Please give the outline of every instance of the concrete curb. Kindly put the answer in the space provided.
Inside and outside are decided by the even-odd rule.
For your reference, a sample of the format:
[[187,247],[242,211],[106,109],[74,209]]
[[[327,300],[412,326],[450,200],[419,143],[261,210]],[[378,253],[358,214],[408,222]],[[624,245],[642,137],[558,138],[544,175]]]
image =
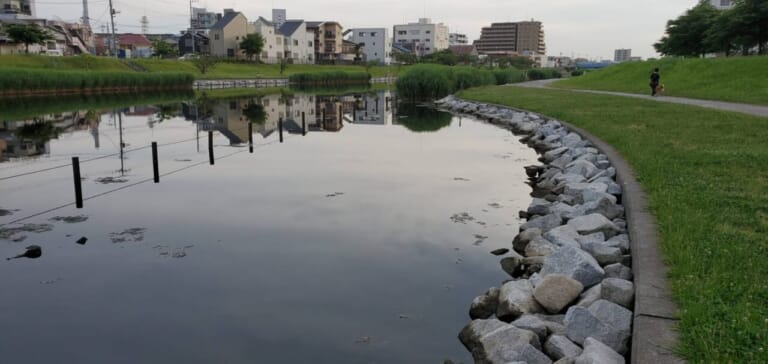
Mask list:
[[[673,299],[666,279],[667,268],[663,261],[658,245],[657,231],[654,217],[648,210],[647,198],[636,178],[633,170],[614,148],[590,133],[569,123],[543,115],[539,114],[543,119],[557,120],[571,130],[590,142],[606,156],[617,171],[617,182],[623,189],[622,202],[625,208],[632,253],[632,266],[635,288],[635,303],[633,313],[633,326],[631,356],[631,363],[677,364],[686,362],[674,354],[673,349],[677,342],[676,318],[677,306]],[[529,111],[491,103],[484,104],[530,113]]]

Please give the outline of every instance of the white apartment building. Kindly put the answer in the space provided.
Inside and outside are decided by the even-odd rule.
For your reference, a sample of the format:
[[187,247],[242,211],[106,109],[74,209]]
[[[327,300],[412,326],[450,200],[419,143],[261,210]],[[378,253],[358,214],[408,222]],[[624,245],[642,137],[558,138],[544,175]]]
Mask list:
[[449,45],[464,45],[468,44],[468,39],[466,35],[467,34],[451,33],[449,35]]
[[278,30],[278,34],[283,35],[283,40],[284,58],[290,62],[297,64],[310,64],[314,63],[314,41],[315,37],[314,33],[307,30],[306,22],[302,20],[286,20]]
[[614,62],[622,62],[630,60],[633,57],[631,56],[632,50],[630,49],[616,49],[614,52]]
[[734,1],[732,0],[710,0],[711,5],[718,9],[723,10],[732,8],[734,5]]
[[392,40],[388,33],[388,28],[355,28],[350,30],[351,36],[349,40],[357,44],[362,44],[362,51],[365,61],[379,61],[379,65],[387,65],[391,64],[392,58]]
[[449,48],[449,34],[448,27],[441,23],[433,24],[429,18],[420,18],[418,22],[394,26],[394,42],[411,49],[416,55],[421,56],[431,54],[437,51],[443,50]]
[[265,41],[259,59],[261,62],[269,64],[277,64],[283,59],[285,52],[283,36],[278,31],[273,23],[260,16],[256,21],[252,23],[255,32],[261,35]]

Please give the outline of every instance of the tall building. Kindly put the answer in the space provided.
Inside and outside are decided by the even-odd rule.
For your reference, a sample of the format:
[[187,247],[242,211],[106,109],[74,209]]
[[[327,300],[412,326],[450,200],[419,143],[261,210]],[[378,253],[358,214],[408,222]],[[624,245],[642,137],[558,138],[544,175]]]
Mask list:
[[449,44],[450,46],[457,45],[464,45],[468,44],[468,39],[466,35],[467,34],[451,33],[449,35]]
[[420,18],[418,22],[394,26],[394,42],[401,46],[408,48],[419,56],[431,54],[437,51],[443,50],[449,48],[449,34],[448,27],[441,23],[435,24],[431,22],[431,19],[425,18]]
[[481,35],[480,39],[474,42],[480,54],[495,55],[503,55],[507,54],[526,55],[533,56],[546,54],[546,50],[543,26],[541,22],[533,21],[492,23],[490,27],[483,27],[481,31]]
[[272,9],[272,21],[276,27],[278,29],[283,26],[283,25],[287,20],[287,10],[285,9]]
[[631,60],[632,56],[631,55],[632,50],[630,49],[616,49],[614,53],[614,62],[622,62],[626,61]]
[[734,1],[732,0],[710,0],[711,5],[718,9],[723,10],[732,8],[734,5]]
[[351,34],[350,40],[355,43],[362,46],[362,52],[366,61],[377,61],[382,65],[389,65],[391,61],[392,40],[389,35],[387,28],[356,28],[350,30]]
[[0,0],[0,12],[1,18],[32,18],[36,17],[35,0]]

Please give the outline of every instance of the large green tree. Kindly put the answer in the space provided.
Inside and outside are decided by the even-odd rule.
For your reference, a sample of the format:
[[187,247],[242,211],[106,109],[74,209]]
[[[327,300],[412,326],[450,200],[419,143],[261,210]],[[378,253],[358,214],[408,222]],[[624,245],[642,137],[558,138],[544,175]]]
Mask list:
[[749,49],[756,47],[759,54],[766,54],[766,43],[768,43],[768,1],[764,0],[735,0],[735,6],[732,11],[731,18],[732,33],[740,35],[736,41],[740,44],[747,55]]
[[654,44],[655,50],[663,55],[682,56],[702,56],[713,51],[706,39],[708,30],[712,28],[720,14],[708,1],[702,0],[695,6],[687,11],[681,16],[667,22],[666,31],[666,35],[658,42]]
[[253,60],[254,56],[260,54],[264,46],[264,39],[261,34],[255,33],[251,33],[246,36],[240,43],[240,49],[245,53],[249,60]]
[[25,53],[29,54],[29,44],[36,44],[45,45],[46,41],[54,39],[52,34],[38,25],[33,23],[34,24],[12,24],[5,26],[5,32],[11,40],[17,43],[21,43],[25,44]]

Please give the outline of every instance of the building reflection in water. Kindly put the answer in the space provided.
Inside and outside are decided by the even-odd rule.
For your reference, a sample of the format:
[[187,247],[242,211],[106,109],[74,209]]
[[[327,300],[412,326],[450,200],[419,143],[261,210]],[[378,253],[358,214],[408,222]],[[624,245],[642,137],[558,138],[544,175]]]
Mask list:
[[[60,133],[70,132],[82,130],[98,130],[98,122],[86,121],[86,110],[42,115],[30,119],[13,121],[3,121],[0,125],[0,162],[13,158],[27,158],[50,154],[50,140],[58,137]],[[98,135],[91,133],[94,137],[94,143],[97,149],[99,145]]]

